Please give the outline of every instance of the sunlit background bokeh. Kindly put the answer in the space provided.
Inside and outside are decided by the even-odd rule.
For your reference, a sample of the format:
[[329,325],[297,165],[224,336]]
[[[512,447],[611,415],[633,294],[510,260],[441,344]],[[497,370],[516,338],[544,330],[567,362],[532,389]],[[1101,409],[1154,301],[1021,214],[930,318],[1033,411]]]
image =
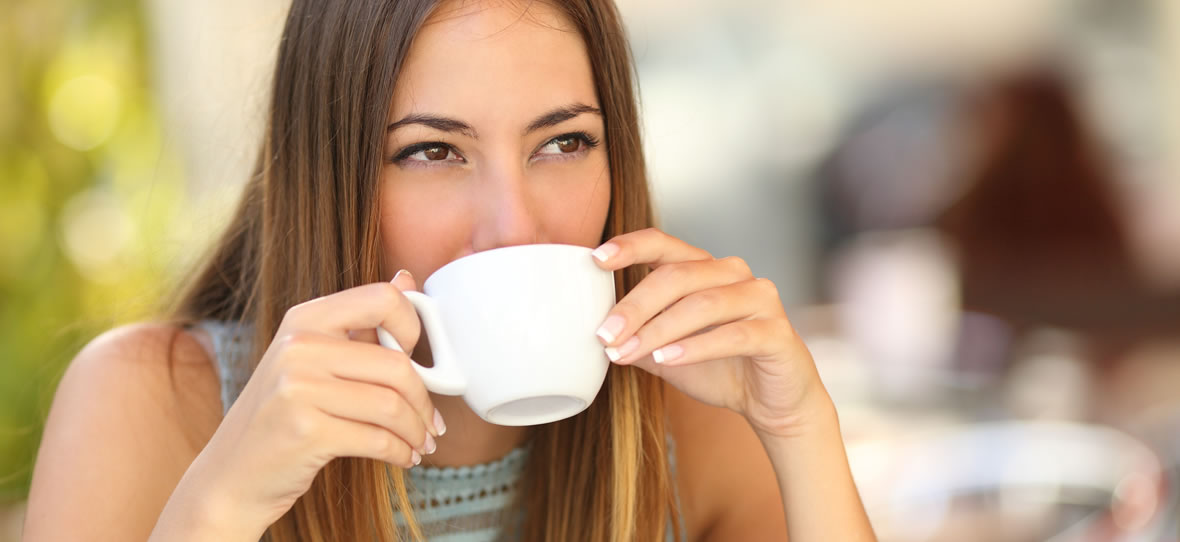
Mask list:
[[[1180,113],[1180,3],[1173,0],[729,0],[620,0],[639,70],[646,147],[658,212],[664,229],[714,253],[745,257],[757,275],[774,279],[838,406],[855,477],[882,541],[1180,541]],[[10,0],[0,4],[0,304],[0,542],[19,539],[23,507],[43,420],[61,371],[81,346],[104,329],[155,315],[171,283],[223,224],[258,148],[261,114],[287,2]]]

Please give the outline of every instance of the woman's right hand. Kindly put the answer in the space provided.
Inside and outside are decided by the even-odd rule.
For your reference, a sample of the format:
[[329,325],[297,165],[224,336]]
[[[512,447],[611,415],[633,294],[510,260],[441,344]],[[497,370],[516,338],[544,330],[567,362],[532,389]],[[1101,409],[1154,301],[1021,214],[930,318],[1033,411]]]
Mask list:
[[435,438],[446,430],[407,354],[376,345],[374,327],[383,326],[408,353],[413,351],[421,330],[416,311],[401,291],[415,288],[414,278],[402,271],[392,282],[363,285],[306,302],[289,309],[255,371],[205,448],[194,461],[177,488],[197,494],[214,522],[227,522],[230,531],[256,530],[259,535],[292,507],[327,462],[338,457],[361,457],[381,460],[407,469],[435,450]]

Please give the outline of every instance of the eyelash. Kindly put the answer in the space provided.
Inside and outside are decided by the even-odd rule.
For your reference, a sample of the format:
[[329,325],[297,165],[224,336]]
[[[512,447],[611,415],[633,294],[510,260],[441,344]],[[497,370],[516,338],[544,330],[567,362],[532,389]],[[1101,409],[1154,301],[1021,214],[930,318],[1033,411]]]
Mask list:
[[[537,149],[539,150],[557,141],[572,138],[580,140],[587,148],[571,153],[562,153],[551,159],[566,160],[598,147],[600,143],[599,139],[584,131],[576,131],[559,135],[547,141]],[[459,154],[452,145],[439,141],[432,141],[413,144],[403,149],[388,159],[390,163],[403,164],[410,156],[423,151],[438,148],[446,148],[449,153]],[[427,163],[410,167],[432,167],[428,162],[445,162],[445,160],[438,161],[415,161]]]

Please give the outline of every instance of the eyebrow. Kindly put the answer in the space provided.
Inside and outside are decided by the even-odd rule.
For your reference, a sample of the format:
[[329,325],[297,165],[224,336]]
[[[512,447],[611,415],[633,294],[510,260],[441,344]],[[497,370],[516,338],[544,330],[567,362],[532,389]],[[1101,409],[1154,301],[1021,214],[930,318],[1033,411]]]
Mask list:
[[[477,133],[470,125],[456,119],[425,113],[418,113],[409,115],[387,126],[387,134],[401,127],[414,124],[422,125],[444,132],[460,133],[473,139],[478,139]],[[525,135],[547,127],[551,127],[586,113],[602,115],[601,109],[581,103],[574,103],[556,108],[539,116],[528,124],[524,132]]]

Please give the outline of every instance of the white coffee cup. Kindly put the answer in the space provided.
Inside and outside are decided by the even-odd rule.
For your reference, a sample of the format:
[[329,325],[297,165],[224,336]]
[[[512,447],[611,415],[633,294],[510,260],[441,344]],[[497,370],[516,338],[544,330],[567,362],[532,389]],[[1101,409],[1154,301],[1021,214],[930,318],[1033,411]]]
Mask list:
[[[498,425],[517,426],[544,424],[573,416],[587,408],[600,390],[610,363],[595,332],[615,303],[614,273],[598,268],[586,247],[557,244],[530,244],[491,249],[460,258],[441,267],[426,279],[422,292],[403,291],[416,309],[430,342],[435,366],[429,368],[412,362],[430,392],[461,396],[482,419]],[[379,342],[388,348],[404,351],[385,329],[378,327]]]

